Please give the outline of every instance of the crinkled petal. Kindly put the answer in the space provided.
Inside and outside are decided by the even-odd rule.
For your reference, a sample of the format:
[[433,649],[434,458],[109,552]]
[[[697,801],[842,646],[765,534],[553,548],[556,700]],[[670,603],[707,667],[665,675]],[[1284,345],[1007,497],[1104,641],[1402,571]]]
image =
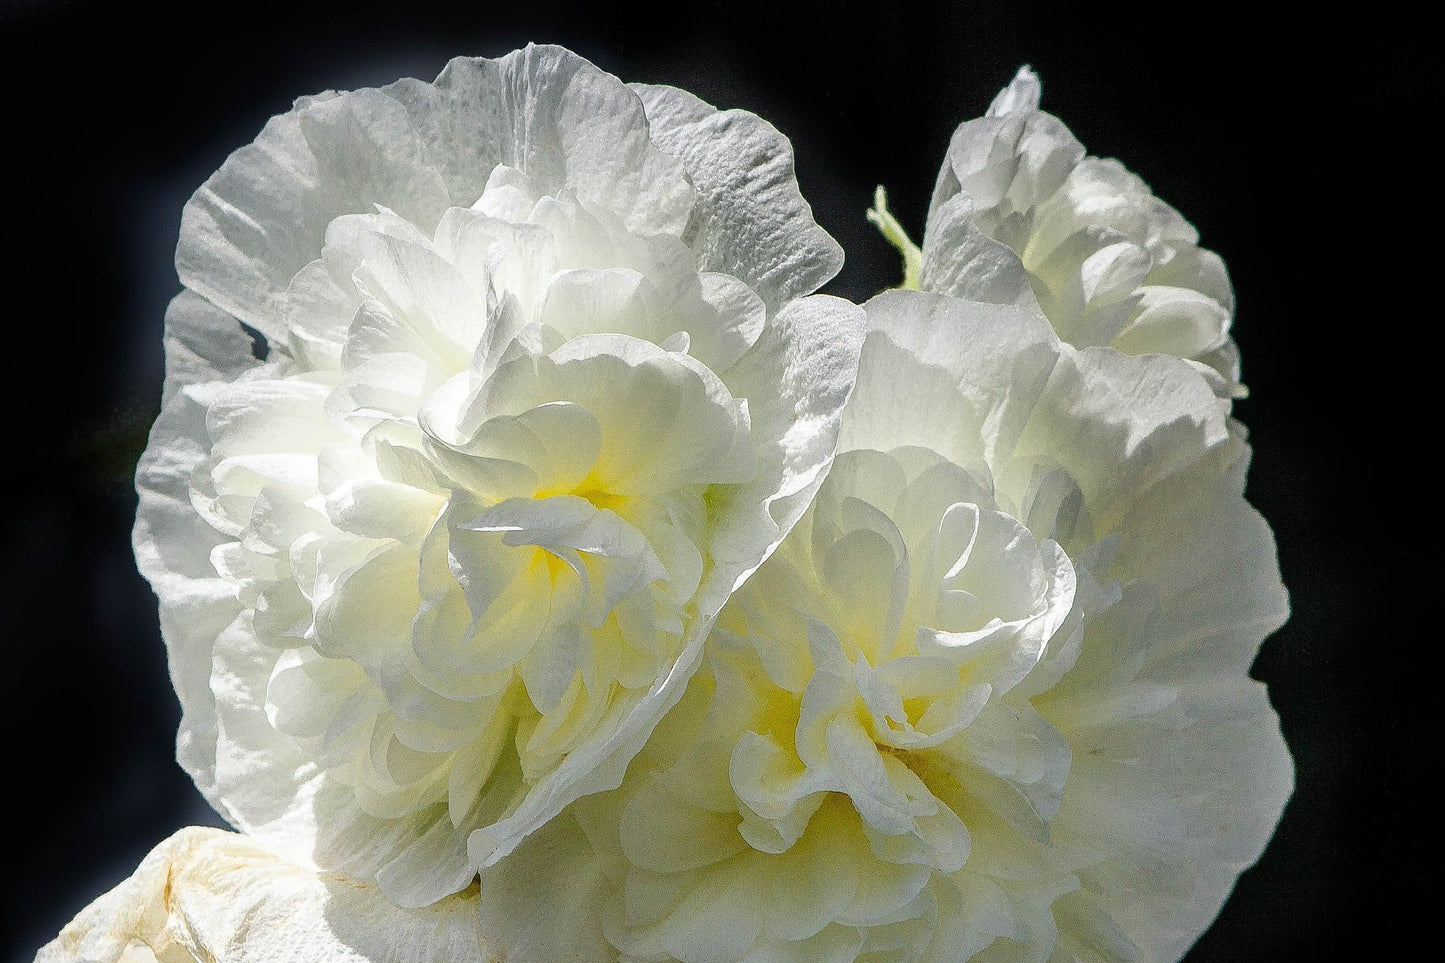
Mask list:
[[486,958],[488,947],[478,920],[475,894],[462,893],[422,910],[399,909],[388,902],[376,885],[333,874],[321,874],[285,861],[243,835],[192,826],[157,845],[132,876],[80,912],[36,957],[37,963],[187,963],[223,959],[231,963],[279,963],[300,958],[327,963],[436,963]]
[[497,963],[559,963],[563,961],[605,961],[617,958],[617,951],[608,945],[602,933],[602,905],[608,882],[603,876],[604,864],[568,811],[528,838],[506,861],[482,871],[481,886],[486,896],[479,901],[481,926],[495,949]]
[[662,149],[681,158],[700,196],[687,232],[705,270],[735,275],[748,283],[761,295],[771,314],[791,300],[814,291],[837,273],[843,263],[843,251],[813,220],[811,208],[800,194],[793,168],[793,152],[788,140],[762,118],[742,110],[720,111],[687,92],[670,86],[633,84],[632,89],[643,99],[655,141]]
[[240,614],[235,587],[218,576],[210,560],[212,550],[227,540],[195,513],[190,494],[192,472],[207,457],[206,404],[216,389],[210,382],[237,377],[259,365],[251,353],[250,340],[235,319],[186,291],[172,300],[166,315],[167,377],[163,407],[137,468],[136,483],[140,501],[132,540],[139,567],[160,594],[172,601],[160,611],[171,675],[182,706],[183,717],[178,738],[178,758],[214,804],[215,702],[209,684],[212,646],[217,635]]
[[651,135],[642,101],[613,77],[562,47],[531,45],[498,61],[511,134],[502,140],[508,147],[502,161],[526,173],[537,191],[553,196],[572,190],[582,201],[619,214],[631,232],[679,234],[696,200],[677,159],[659,151],[660,138]]
[[269,121],[255,142],[237,150],[193,196],[184,209],[175,265],[183,284],[275,340],[284,342],[286,331],[278,300],[293,276],[321,252],[328,225],[339,215],[372,212],[378,204],[430,228],[449,204],[448,194],[403,106],[379,91],[364,90],[312,99]]
[[968,296],[972,300],[998,304],[1032,305],[1038,303],[1023,264],[1010,248],[980,232],[972,223],[973,201],[965,195],[955,195],[931,212],[923,247],[919,286],[921,290]]

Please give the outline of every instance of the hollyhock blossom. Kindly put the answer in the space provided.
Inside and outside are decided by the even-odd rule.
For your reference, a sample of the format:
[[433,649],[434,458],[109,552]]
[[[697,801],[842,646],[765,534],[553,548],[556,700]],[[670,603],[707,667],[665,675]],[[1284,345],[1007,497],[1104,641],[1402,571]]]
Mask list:
[[868,303],[869,331],[834,465],[811,508],[777,551],[726,605],[708,644],[706,666],[633,764],[620,790],[583,799],[482,877],[482,919],[512,962],[575,959],[692,962],[1177,960],[1215,916],[1240,872],[1259,856],[1292,789],[1292,764],[1263,686],[1247,676],[1260,642],[1288,614],[1271,532],[1242,496],[1248,448],[1197,366],[1062,343],[1036,308],[971,302],[920,292],[889,292]]
[[1077,347],[1108,345],[1128,354],[1164,353],[1198,364],[1218,394],[1241,396],[1238,350],[1229,334],[1235,301],[1226,268],[1218,255],[1200,247],[1197,230],[1117,160],[1090,156],[1061,120],[1039,109],[1041,88],[1037,76],[1025,66],[993,102],[984,117],[967,121],[955,130],[933,191],[921,252],[911,244],[886,209],[881,191],[872,218],[904,253],[909,270],[904,286],[997,303],[1037,302],[1062,339]]
[[754,114],[717,110],[673,87],[629,87],[564,48],[532,46],[499,59],[454,59],[436,80],[303,98],[225,162],[185,205],[176,262],[185,289],[166,314],[168,373],[163,410],[138,471],[137,559],[158,594],[173,677],[184,709],[178,756],[207,797],[228,820],[294,861],[372,881],[397,905],[422,907],[458,891],[578,794],[617,784],[628,760],[684,688],[716,612],[801,515],[829,463],[863,335],[857,306],[809,293],[838,270],[842,257],[798,193],[788,141]]

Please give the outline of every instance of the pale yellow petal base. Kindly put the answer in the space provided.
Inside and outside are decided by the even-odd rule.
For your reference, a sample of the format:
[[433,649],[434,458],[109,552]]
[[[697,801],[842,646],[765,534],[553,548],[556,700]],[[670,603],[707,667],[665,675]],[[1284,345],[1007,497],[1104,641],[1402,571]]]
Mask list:
[[164,840],[142,862],[134,874],[83,910],[36,958],[36,963],[271,963],[303,959],[327,963],[390,963],[493,959],[481,936],[474,888],[419,912],[389,905],[375,884],[313,871],[278,858],[243,835],[210,828],[189,827]]

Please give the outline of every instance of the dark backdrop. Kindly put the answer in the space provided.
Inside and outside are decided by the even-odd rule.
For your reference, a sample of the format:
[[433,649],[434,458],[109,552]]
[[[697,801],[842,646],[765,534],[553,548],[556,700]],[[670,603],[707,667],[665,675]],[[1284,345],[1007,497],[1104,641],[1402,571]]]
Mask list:
[[162,309],[178,287],[171,261],[183,201],[208,174],[298,94],[434,75],[453,54],[499,55],[530,40],[562,42],[627,80],[675,83],[720,106],[754,109],[792,138],[802,190],[849,260],[828,291],[861,300],[897,280],[897,258],[862,218],[878,182],[916,238],[951,129],[981,111],[1022,62],[1044,79],[1044,107],[1064,119],[1094,154],[1118,156],[1190,219],[1230,266],[1240,302],[1235,330],[1252,396],[1237,407],[1256,447],[1248,494],[1274,526],[1295,615],[1265,646],[1254,673],[1268,683],[1298,765],[1298,789],[1270,848],[1187,959],[1191,963],[1332,959],[1346,934],[1367,934],[1372,959],[1396,959],[1413,921],[1410,894],[1437,891],[1435,809],[1422,788],[1440,760],[1432,558],[1441,484],[1427,457],[1437,445],[1435,263],[1428,223],[1438,216],[1438,162],[1423,139],[1440,69],[1424,56],[1423,30],[1379,4],[1337,20],[1262,21],[1258,6],[1160,3],[898,2],[690,2],[639,11],[636,4],[403,0],[293,5],[269,0],[155,12],[118,0],[0,0],[4,373],[0,377],[0,642],[1,953],[20,962],[179,825],[217,821],[172,759],[178,708],[168,683],[153,598],[130,559],[131,473],[160,399]]

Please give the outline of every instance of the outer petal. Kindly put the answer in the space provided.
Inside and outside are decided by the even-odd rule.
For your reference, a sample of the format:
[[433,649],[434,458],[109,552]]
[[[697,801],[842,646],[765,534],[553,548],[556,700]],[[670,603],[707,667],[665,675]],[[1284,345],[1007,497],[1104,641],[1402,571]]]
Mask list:
[[1192,366],[1164,356],[1129,357],[1109,349],[1087,349],[1081,353],[1063,345],[1063,355],[1012,454],[1017,462],[1031,465],[1043,461],[1064,466],[1080,488],[1100,535],[1108,532],[1150,486],[1179,473],[1208,452],[1223,448],[1230,437],[1227,422],[1229,403],[1216,397],[1206,379]]
[[1058,352],[1057,338],[1037,312],[1009,306],[981,304],[938,295],[899,291],[884,293],[868,302],[869,347],[859,374],[859,391],[848,410],[840,449],[874,448],[885,451],[904,445],[928,446],[961,465],[1012,447],[1020,435],[1051,374]]
[[321,875],[282,860],[243,836],[218,830],[194,827],[183,829],[156,847],[129,878],[85,909],[36,955],[36,963],[197,963],[221,959],[231,963],[276,963],[300,959],[321,963],[451,963],[489,958],[478,920],[475,894],[459,894],[424,910],[403,910],[389,904],[375,885],[331,874]]
[[185,205],[175,263],[182,283],[273,339],[283,340],[286,332],[277,302],[293,276],[320,253],[328,225],[339,215],[371,212],[380,204],[430,229],[448,205],[449,197],[440,175],[429,165],[426,150],[401,104],[377,90],[365,90],[302,100],[291,112],[271,119],[254,142],[234,152]]
[[454,205],[469,206],[481,193],[493,168],[504,160],[509,121],[498,61],[481,58],[458,57],[450,61],[432,84],[410,77],[386,86],[382,91],[403,105],[423,142],[429,145],[430,159],[444,180]]
[[[1175,620],[1160,613],[1145,591],[1135,590],[1091,630],[1078,665],[1056,687],[1036,700],[1041,712],[1065,734],[1076,750],[1062,810],[1051,826],[1056,844],[1095,854],[1098,861],[1080,871],[1081,888],[1058,906],[1062,945],[1116,943],[1119,959],[1178,959],[1217,914],[1240,872],[1258,860],[1293,789],[1293,764],[1263,686],[1246,677],[1236,648],[1205,638],[1194,642],[1188,655],[1151,651]],[[1256,643],[1281,620],[1284,593],[1276,584],[1272,614],[1246,603],[1238,616]],[[1249,546],[1222,561],[1252,568],[1257,546]],[[1218,576],[1202,580],[1196,592],[1215,595]]]
[[460,59],[449,64],[434,86],[404,80],[383,90],[367,89],[300,100],[290,112],[271,119],[254,142],[234,152],[184,207],[176,264],[182,283],[272,338],[284,339],[285,329],[277,301],[294,275],[320,254],[327,226],[337,217],[388,208],[430,233],[448,206],[467,206],[475,201],[495,164],[506,163],[527,174],[534,188],[550,195],[571,189],[580,199],[619,212],[630,229],[652,233],[681,232],[694,199],[679,162],[652,145],[642,103],[616,79],[564,48],[530,46],[496,61]]
[[164,322],[164,341],[166,364],[166,376],[162,402],[163,408],[183,386],[205,382],[234,380],[261,363],[254,356],[254,344],[238,321],[188,291],[182,291],[168,306]]
[[608,887],[603,875],[605,863],[582,832],[570,809],[528,838],[510,859],[482,871],[483,898],[479,901],[481,924],[499,950],[498,963],[555,963],[572,960],[600,963],[617,959],[617,951],[609,946],[602,934],[602,903]]
[[742,110],[720,111],[691,94],[673,87],[635,84],[631,86],[644,101],[654,141],[664,150],[681,158],[699,195],[687,235],[705,270],[734,274],[756,289],[772,314],[788,301],[813,291],[837,274],[844,260],[840,246],[813,221],[811,209],[800,193],[793,170],[793,153],[788,140],[762,118]]
[[819,295],[792,302],[771,322],[758,343],[722,377],[734,394],[748,399],[754,437],[767,440],[768,448],[760,452],[759,480],[741,491],[733,502],[743,505],[762,499],[777,530],[769,533],[767,549],[759,556],[751,550],[746,566],[735,565],[727,577],[713,580],[719,594],[714,601],[716,606],[768,556],[801,515],[822,482],[837,447],[843,410],[854,385],[863,341],[862,309],[841,299]]
[[1247,458],[1231,450],[1239,458],[1223,481],[1207,462],[1155,486],[1133,506],[1125,521],[1116,571],[1122,579],[1146,582],[1167,614],[1153,658],[1178,665],[1180,672],[1191,672],[1194,661],[1246,672],[1253,663],[1263,639],[1287,620],[1289,609],[1287,593],[1281,582],[1274,540],[1267,522],[1244,500],[1242,491]]
[[250,341],[237,321],[188,291],[173,299],[165,316],[167,371],[163,407],[138,466],[136,478],[139,500],[133,543],[139,568],[162,596],[173,602],[161,608],[162,631],[167,643],[169,668],[184,712],[178,738],[178,758],[208,796],[213,792],[216,731],[214,699],[209,686],[212,647],[217,636],[240,612],[233,585],[218,577],[210,561],[210,550],[226,540],[197,514],[191,503],[190,482],[193,469],[207,454],[205,388],[187,386],[235,378],[260,364],[251,355]]
[[681,230],[695,199],[676,159],[658,151],[649,137],[648,120],[641,102],[616,79],[563,47],[531,45],[499,61],[512,134],[503,141],[511,147],[503,161],[525,172],[536,189],[555,196],[570,188],[582,200],[619,213],[630,230],[639,233],[675,233]]

